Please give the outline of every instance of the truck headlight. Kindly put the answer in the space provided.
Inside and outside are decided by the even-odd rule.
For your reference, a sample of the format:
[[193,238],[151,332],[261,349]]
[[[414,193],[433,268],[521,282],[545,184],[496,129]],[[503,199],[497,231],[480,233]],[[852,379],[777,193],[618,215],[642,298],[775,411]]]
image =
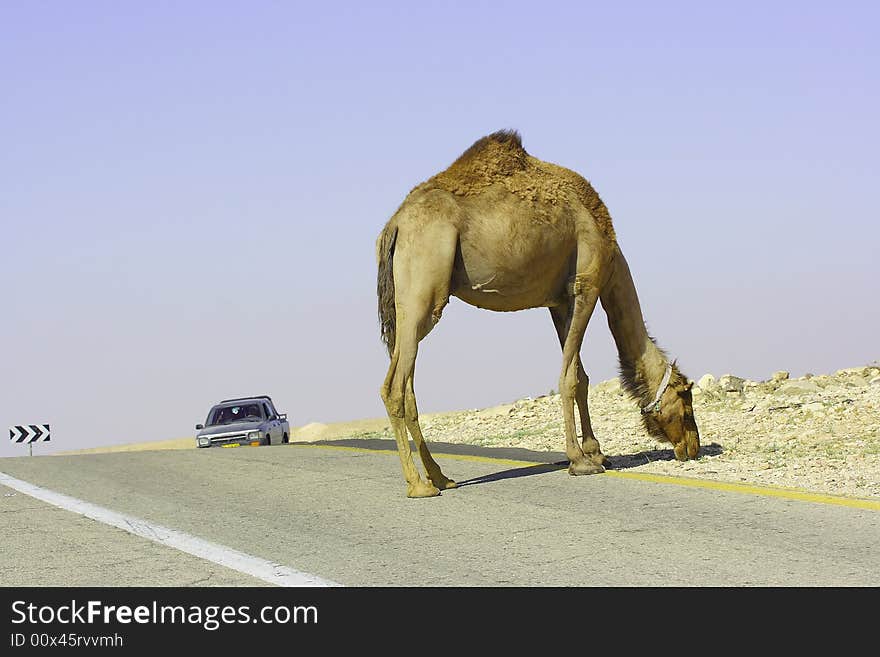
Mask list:
[[206,446],[210,445],[210,439],[206,437],[200,437],[198,440],[199,445],[202,446]]
[[248,432],[247,437],[248,440],[260,440],[261,436],[261,435],[259,431],[255,431],[251,432]]

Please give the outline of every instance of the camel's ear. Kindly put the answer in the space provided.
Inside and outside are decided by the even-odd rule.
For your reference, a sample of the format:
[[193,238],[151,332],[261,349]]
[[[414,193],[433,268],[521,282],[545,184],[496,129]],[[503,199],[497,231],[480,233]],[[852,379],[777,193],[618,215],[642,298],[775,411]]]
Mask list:
[[685,388],[686,391],[691,391],[694,385],[694,382],[689,380]]

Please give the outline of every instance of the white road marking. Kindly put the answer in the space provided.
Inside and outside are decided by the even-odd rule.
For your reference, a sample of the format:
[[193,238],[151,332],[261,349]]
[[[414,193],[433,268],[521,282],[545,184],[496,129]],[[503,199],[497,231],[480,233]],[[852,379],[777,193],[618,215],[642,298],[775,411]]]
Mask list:
[[204,559],[275,585],[287,587],[311,587],[342,586],[337,583],[244,553],[222,545],[210,542],[177,530],[157,525],[136,517],[123,514],[47,489],[22,481],[0,472],[0,484],[60,508],[76,513],[105,524],[122,529],[132,534]]

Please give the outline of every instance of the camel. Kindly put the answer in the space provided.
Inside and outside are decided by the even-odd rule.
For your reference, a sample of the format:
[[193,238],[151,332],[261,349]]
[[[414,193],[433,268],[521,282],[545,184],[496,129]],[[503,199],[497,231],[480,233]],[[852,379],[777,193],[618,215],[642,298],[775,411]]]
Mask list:
[[[588,181],[575,172],[528,155],[516,130],[502,130],[479,139],[446,169],[413,188],[379,234],[376,244],[378,308],[382,339],[388,349],[390,365],[380,391],[395,437],[409,498],[433,497],[457,484],[444,475],[429,451],[420,427],[414,387],[414,372],[419,342],[433,330],[451,296],[482,309],[505,312],[548,307],[563,352],[559,388],[564,423],[565,449],[571,476],[603,473],[608,462],[591,427],[587,401],[589,380],[580,358],[581,344],[596,303],[600,300],[618,351],[622,387],[639,403],[645,428],[655,439],[672,444],[678,461],[699,456],[699,434],[693,412],[691,390],[692,384],[647,332],[630,270],[618,245],[609,212]],[[417,447],[425,472],[423,480],[413,461],[408,432]],[[582,438],[578,443],[573,405],[578,407]]]

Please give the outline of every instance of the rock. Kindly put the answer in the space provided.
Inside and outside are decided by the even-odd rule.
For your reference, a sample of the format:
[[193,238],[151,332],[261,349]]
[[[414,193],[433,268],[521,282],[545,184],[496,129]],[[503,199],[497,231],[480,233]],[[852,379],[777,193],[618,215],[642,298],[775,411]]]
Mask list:
[[505,404],[498,406],[480,410],[474,414],[479,418],[488,418],[503,417],[512,413],[515,408],[515,404]]
[[716,382],[715,377],[711,374],[707,373],[702,376],[699,380],[697,384],[700,389],[704,391],[709,390],[715,386]]
[[742,378],[727,374],[721,377],[718,381],[719,387],[725,392],[742,392],[745,380]]
[[597,390],[605,392],[616,392],[621,391],[622,387],[619,378],[614,378],[599,383],[595,387]]
[[856,368],[849,368],[841,369],[835,372],[835,376],[849,376],[854,375],[859,377],[864,376],[869,373],[869,368],[863,367]]
[[784,381],[789,379],[790,375],[789,371],[775,371],[772,376],[772,382],[779,382]]
[[875,377],[871,379],[868,383],[870,385],[880,385],[880,376],[875,376]]
[[820,413],[824,412],[825,406],[820,402],[811,402],[803,406],[804,409],[814,413]]
[[809,380],[792,380],[781,385],[778,389],[778,393],[789,394],[793,394],[816,393],[821,392],[821,388],[817,385]]

